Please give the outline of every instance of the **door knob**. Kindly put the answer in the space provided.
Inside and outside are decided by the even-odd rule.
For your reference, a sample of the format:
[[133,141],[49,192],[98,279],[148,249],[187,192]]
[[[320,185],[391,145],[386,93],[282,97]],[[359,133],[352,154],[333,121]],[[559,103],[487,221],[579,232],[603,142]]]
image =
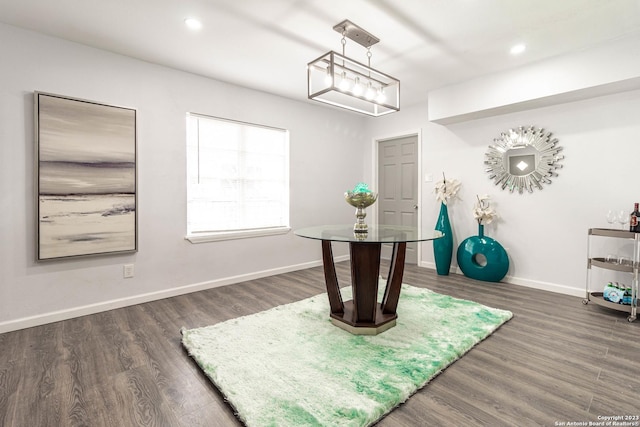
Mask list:
[[413,204],[413,209],[418,209],[418,205],[416,203],[414,206]]

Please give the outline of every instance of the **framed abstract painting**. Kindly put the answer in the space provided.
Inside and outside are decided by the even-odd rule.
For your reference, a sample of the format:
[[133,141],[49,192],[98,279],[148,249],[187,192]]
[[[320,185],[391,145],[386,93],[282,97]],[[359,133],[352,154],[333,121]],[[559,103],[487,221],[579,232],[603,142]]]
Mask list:
[[35,91],[36,182],[37,190],[37,261],[86,256],[137,252],[137,147],[136,110]]

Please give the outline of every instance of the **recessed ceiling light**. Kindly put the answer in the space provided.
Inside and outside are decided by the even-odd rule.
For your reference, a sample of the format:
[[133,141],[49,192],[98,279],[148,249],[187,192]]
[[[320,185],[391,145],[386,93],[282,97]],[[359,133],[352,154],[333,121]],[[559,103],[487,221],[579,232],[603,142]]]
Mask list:
[[202,28],[202,24],[198,19],[192,18],[186,18],[184,21],[186,26],[190,29],[193,30],[198,30]]
[[513,46],[512,46],[510,50],[510,53],[513,55],[517,55],[523,53],[526,49],[526,45],[524,44],[517,44]]

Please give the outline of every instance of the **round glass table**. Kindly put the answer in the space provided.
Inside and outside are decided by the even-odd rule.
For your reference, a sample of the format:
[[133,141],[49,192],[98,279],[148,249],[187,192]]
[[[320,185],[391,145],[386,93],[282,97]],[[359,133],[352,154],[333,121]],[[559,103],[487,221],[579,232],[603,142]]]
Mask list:
[[[325,279],[330,308],[330,317],[333,324],[354,334],[367,335],[375,335],[395,326],[397,317],[396,311],[402,283],[407,242],[417,242],[433,240],[444,236],[439,230],[422,230],[412,227],[384,225],[369,225],[366,233],[353,231],[353,225],[324,225],[295,230],[294,235],[321,241]],[[351,277],[353,300],[343,302],[337,278],[332,251],[332,242],[348,242],[350,247]],[[381,246],[386,243],[393,245],[390,267],[385,290],[381,302],[377,301],[380,266]]]

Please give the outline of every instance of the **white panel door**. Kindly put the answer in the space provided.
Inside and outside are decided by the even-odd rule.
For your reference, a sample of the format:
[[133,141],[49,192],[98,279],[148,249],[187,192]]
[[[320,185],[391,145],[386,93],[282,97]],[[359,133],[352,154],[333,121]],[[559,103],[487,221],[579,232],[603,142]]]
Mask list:
[[[391,225],[401,225],[417,227],[418,223],[418,135],[413,135],[378,142],[378,216],[380,224]],[[407,243],[406,263],[417,264],[417,243]],[[384,245],[382,254],[383,258],[390,258],[391,252],[391,245]]]

